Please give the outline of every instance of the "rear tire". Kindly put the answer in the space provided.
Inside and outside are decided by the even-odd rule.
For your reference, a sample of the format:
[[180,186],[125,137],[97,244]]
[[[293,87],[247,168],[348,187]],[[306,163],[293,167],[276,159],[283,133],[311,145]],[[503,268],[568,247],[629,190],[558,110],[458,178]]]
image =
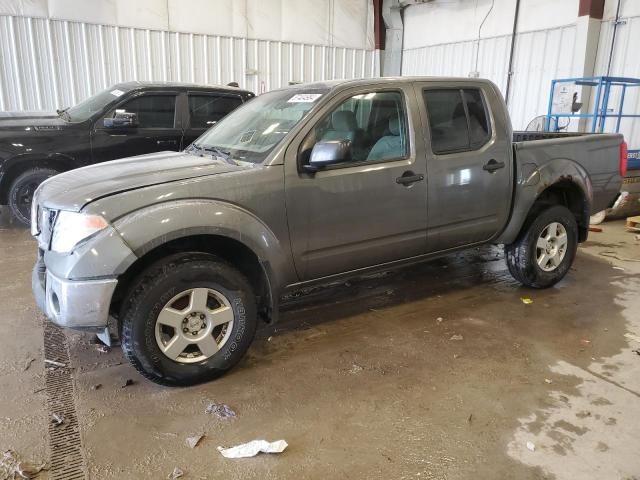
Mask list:
[[[182,253],[170,256],[148,267],[133,284],[130,295],[123,304],[121,315],[121,341],[124,354],[132,364],[143,376],[156,383],[169,386],[187,386],[211,380],[220,376],[233,367],[243,356],[252,342],[257,324],[257,313],[255,297],[248,281],[239,271],[212,255],[201,253]],[[205,298],[204,303],[198,301],[199,294]]]
[[515,242],[505,246],[506,262],[511,275],[525,286],[536,288],[548,288],[560,281],[568,272],[574,260],[577,248],[578,232],[575,216],[566,207],[558,205],[549,208],[539,213],[537,217],[524,226],[519,236]]
[[20,223],[28,227],[31,223],[30,214],[31,206],[33,195],[36,189],[43,181],[60,173],[57,170],[49,168],[33,168],[24,172],[14,179],[9,188],[9,192],[8,196],[10,209],[15,219]]

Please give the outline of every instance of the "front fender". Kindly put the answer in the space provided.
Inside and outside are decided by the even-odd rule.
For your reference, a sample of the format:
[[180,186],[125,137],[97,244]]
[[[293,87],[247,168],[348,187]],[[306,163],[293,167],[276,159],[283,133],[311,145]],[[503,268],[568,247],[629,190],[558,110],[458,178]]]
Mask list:
[[496,240],[495,243],[509,244],[514,242],[521,230],[535,202],[546,189],[562,182],[564,184],[568,182],[576,186],[582,193],[585,203],[583,214],[583,222],[588,225],[590,207],[593,196],[593,188],[588,172],[578,163],[568,158],[558,158],[550,160],[539,167],[533,162],[527,163],[526,158],[522,158],[518,168],[514,203],[510,220],[505,229]]
[[272,288],[277,292],[293,274],[290,257],[282,243],[265,223],[248,211],[236,205],[216,200],[195,199],[191,200],[180,200],[158,204],[138,210],[117,220],[113,225],[138,258],[150,251],[170,241],[196,235],[216,235],[231,238],[243,244],[256,254],[266,273]]

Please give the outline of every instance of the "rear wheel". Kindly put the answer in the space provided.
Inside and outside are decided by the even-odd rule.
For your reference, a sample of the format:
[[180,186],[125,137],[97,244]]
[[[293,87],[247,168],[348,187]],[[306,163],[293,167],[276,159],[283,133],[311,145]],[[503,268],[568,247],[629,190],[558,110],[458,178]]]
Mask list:
[[231,266],[209,254],[191,253],[173,255],[149,267],[138,279],[123,306],[122,319],[122,344],[124,353],[136,369],[147,378],[159,384],[175,386],[196,384],[216,378],[234,366],[242,357],[252,341],[257,324],[256,303],[250,284],[243,275]]
[[505,245],[506,260],[508,268],[513,277],[524,285],[535,288],[547,288],[559,282],[569,270],[573,262],[577,248],[578,233],[576,220],[572,213],[564,206],[553,206],[542,212],[522,230],[518,238],[513,244]]
[[9,188],[9,206],[12,213],[19,222],[26,226],[30,226],[30,213],[33,195],[38,186],[45,180],[58,174],[58,171],[50,168],[33,168],[24,172],[14,179]]

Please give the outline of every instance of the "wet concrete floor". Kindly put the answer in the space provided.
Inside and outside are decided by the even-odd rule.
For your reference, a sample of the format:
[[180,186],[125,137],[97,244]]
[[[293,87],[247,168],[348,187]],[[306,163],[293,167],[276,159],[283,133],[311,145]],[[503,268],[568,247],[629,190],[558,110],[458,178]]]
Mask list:
[[[246,358],[230,373],[217,381],[187,389],[161,387],[144,380],[127,364],[118,348],[102,354],[91,341],[91,335],[69,332],[68,339],[75,386],[75,400],[89,479],[162,479],[178,466],[188,479],[626,479],[640,478],[640,355],[632,350],[640,348],[640,261],[640,242],[617,221],[604,223],[602,233],[591,233],[589,242],[581,246],[572,271],[557,287],[542,291],[524,289],[508,275],[500,247],[475,249],[409,268],[312,291],[290,299],[279,325],[262,327]],[[49,457],[48,428],[50,420],[44,391],[43,322],[32,301],[29,275],[36,247],[25,230],[0,226],[0,427],[0,452],[11,448],[26,460],[47,461]],[[263,438],[269,440],[285,439],[290,445],[284,453],[239,460],[224,459],[215,448]],[[237,418],[222,420],[204,413],[209,401],[224,402],[237,411]],[[197,434],[207,435],[194,450],[186,447],[185,438]],[[127,379],[135,384],[121,388]]]

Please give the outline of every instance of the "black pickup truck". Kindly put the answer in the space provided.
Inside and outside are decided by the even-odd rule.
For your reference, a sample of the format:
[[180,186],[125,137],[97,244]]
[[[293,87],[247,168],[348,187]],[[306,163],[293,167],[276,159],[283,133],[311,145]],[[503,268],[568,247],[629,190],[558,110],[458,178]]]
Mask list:
[[0,205],[8,205],[14,217],[27,226],[30,222],[30,207],[34,190],[42,181],[61,172],[95,163],[153,152],[183,149],[221,118],[254,96],[252,92],[229,86],[210,86],[180,83],[127,82],[114,85],[74,106],[50,113],[0,112]]

